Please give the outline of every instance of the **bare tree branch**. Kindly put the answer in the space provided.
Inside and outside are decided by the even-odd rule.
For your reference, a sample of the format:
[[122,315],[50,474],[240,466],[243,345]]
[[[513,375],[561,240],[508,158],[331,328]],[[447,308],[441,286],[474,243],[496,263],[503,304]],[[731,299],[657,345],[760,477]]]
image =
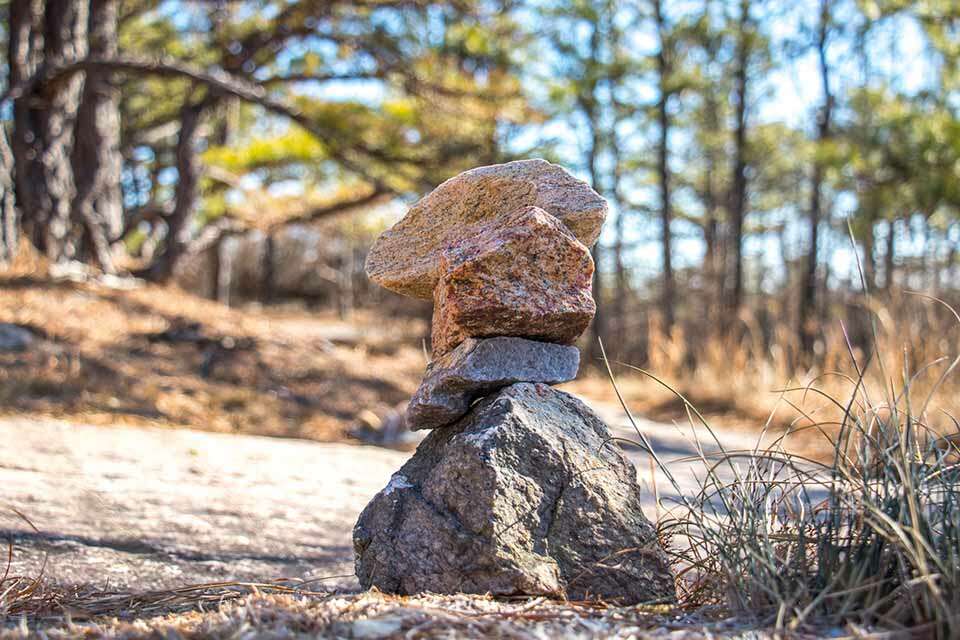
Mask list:
[[[232,96],[261,107],[274,114],[287,118],[324,142],[332,159],[345,168],[369,181],[376,190],[392,191],[381,179],[374,176],[360,163],[349,158],[339,149],[331,133],[291,106],[272,98],[262,86],[234,76],[219,69],[203,70],[171,60],[152,61],[128,58],[85,58],[50,68],[35,75],[26,82],[8,89],[0,98],[0,104],[66,81],[77,73],[89,71],[114,72],[131,72],[144,74],[187,78],[208,87],[213,91]],[[382,152],[354,144],[355,151],[372,157],[382,157]]]
[[273,229],[291,224],[309,223],[358,208],[369,206],[387,200],[392,194],[387,191],[374,189],[373,191],[365,195],[350,199],[311,209],[301,214],[285,219],[270,226]]
[[349,81],[372,80],[382,79],[386,75],[382,71],[368,72],[359,72],[333,73],[294,73],[268,77],[262,80],[260,84],[264,86],[272,86],[280,84],[302,82],[315,82],[320,83],[336,81]]

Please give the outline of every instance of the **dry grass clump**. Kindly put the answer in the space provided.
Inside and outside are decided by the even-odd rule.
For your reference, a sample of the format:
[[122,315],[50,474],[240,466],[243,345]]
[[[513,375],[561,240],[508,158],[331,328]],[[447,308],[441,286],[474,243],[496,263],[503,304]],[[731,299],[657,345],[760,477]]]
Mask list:
[[[13,559],[13,542],[7,545],[6,564],[0,580],[0,623],[4,622],[9,616],[28,615],[56,601],[57,595],[47,592],[43,578],[43,567],[37,577],[30,577],[11,575],[11,571]],[[39,532],[33,524],[23,513],[11,506],[4,509],[10,512],[34,531]]]
[[[812,356],[802,356],[795,324],[780,320],[777,310],[744,309],[729,331],[718,331],[719,319],[696,333],[679,324],[668,333],[661,328],[652,310],[646,322],[636,328],[638,340],[648,346],[641,357],[608,351],[614,361],[643,362],[644,368],[671,382],[715,427],[750,429],[769,420],[771,429],[778,431],[806,418],[780,399],[785,385],[801,389],[785,396],[796,403],[809,383],[836,399],[850,395],[849,377],[836,373],[850,370],[851,354],[860,362],[873,362],[864,372],[865,383],[878,388],[890,385],[876,361],[882,353],[895,373],[916,363],[932,362],[956,349],[960,332],[952,313],[942,305],[924,303],[922,296],[906,291],[891,291],[880,298],[859,294],[833,306],[819,332]],[[647,377],[631,371],[618,371],[619,388],[633,409],[645,417],[660,421],[686,421],[686,406],[676,395]],[[931,412],[926,418],[928,427],[948,431],[954,426],[946,414],[960,415],[960,375],[943,380],[937,396],[941,414]],[[590,397],[615,400],[599,360],[593,369],[601,374],[580,379],[571,388]],[[916,398],[929,395],[937,378],[923,375],[910,383]],[[833,405],[820,408],[816,420],[842,421],[842,411]],[[832,454],[830,446],[805,452],[827,458]],[[802,445],[800,434],[793,438],[793,447]],[[960,305],[960,299],[950,299],[951,306]]]
[[[660,524],[662,535],[684,541],[672,550],[684,579],[679,581],[687,606],[719,607],[781,630],[797,631],[850,623],[876,626],[915,636],[948,638],[960,636],[960,422],[944,413],[934,429],[930,423],[935,395],[949,387],[960,358],[939,358],[914,369],[905,355],[902,369],[892,372],[880,352],[863,363],[847,341],[853,373],[845,377],[850,391],[840,398],[812,384],[798,391],[833,406],[826,419],[783,397],[800,418],[768,447],[745,451],[726,451],[718,438],[719,453],[700,453],[704,473],[698,494],[681,497]],[[788,451],[787,439],[808,440],[812,435],[829,443],[833,455],[827,463]],[[691,420],[702,424],[713,434],[707,420],[678,392]]]

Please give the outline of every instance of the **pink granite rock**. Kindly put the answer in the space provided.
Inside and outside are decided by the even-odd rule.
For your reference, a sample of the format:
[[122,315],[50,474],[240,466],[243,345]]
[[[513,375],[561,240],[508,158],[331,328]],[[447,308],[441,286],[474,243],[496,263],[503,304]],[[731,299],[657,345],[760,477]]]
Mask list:
[[438,281],[434,290],[434,310],[432,332],[433,353],[435,357],[448,352],[469,337],[511,336],[564,344],[573,343],[587,327],[596,310],[591,290],[594,265],[589,251],[562,222],[542,209],[530,205],[496,218],[480,222],[463,229],[463,239],[447,248],[440,256]]
[[369,252],[366,263],[366,272],[371,279],[384,287],[405,295],[429,299],[437,283],[440,253],[447,247],[465,238],[473,224],[486,221],[496,222],[500,218],[526,206],[538,206],[562,221],[579,241],[589,247],[597,240],[606,215],[607,203],[589,185],[573,177],[561,167],[538,158],[477,168],[463,173],[445,182],[413,206],[403,219],[380,236]]

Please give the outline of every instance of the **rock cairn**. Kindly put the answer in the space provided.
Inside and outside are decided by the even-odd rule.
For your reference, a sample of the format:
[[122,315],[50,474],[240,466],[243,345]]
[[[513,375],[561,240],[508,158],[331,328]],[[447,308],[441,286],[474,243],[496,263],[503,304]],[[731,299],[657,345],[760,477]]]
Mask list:
[[363,511],[353,532],[357,575],[363,587],[404,594],[424,592],[548,596],[632,603],[674,601],[673,577],[653,526],[643,515],[635,469],[611,441],[608,427],[582,402],[549,386],[574,379],[579,367],[579,350],[571,344],[583,333],[596,311],[591,289],[594,266],[589,249],[599,236],[608,205],[597,193],[559,167],[542,160],[528,160],[470,170],[447,181],[415,205],[402,220],[378,238],[365,264],[369,277],[388,289],[410,296],[433,299],[432,362],[406,413],[411,429],[433,429],[414,454]]

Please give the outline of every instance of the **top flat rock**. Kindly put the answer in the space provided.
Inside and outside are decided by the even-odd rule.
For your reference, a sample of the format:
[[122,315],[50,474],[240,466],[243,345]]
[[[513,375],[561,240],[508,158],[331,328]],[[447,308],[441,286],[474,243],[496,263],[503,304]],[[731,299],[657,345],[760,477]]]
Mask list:
[[561,167],[540,159],[530,159],[472,169],[449,179],[413,206],[402,220],[381,235],[370,250],[366,262],[366,275],[383,287],[408,296],[430,299],[438,278],[439,253],[453,243],[462,240],[473,223],[502,216],[531,205],[541,208],[562,221],[580,242],[589,247],[596,242],[607,213],[607,202],[584,182],[574,177]]

